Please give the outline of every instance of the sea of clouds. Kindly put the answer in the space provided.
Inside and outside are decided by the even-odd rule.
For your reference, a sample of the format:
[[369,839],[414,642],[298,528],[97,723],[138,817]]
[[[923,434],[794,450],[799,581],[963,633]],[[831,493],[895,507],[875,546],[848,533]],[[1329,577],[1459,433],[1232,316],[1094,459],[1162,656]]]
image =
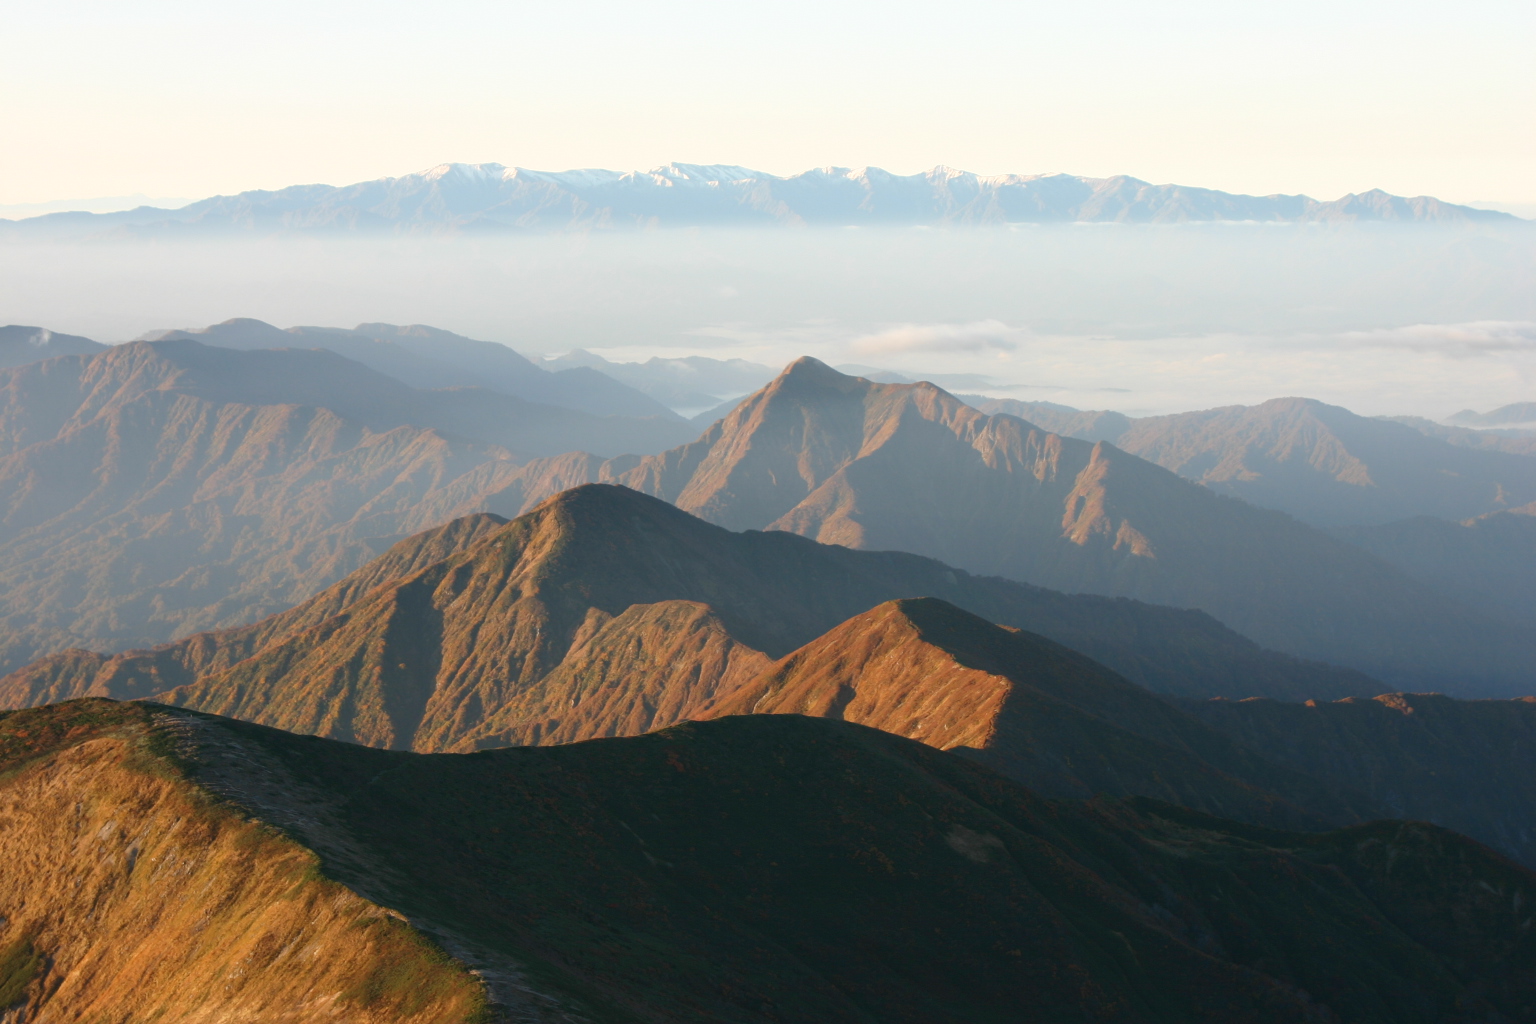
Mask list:
[[1370,414],[1443,415],[1536,399],[1536,229],[1524,224],[1502,228],[1377,225],[1040,226],[1009,229],[698,230],[389,241],[303,238],[216,242],[107,240],[66,245],[0,244],[0,320],[120,342],[157,328],[199,326],[241,315],[279,324],[427,323],[537,354],[585,348],[619,361],[688,354],[744,358],[776,366],[806,353],[836,365],[878,367],[915,377],[965,375],[975,391],[1143,415],[1305,394]]

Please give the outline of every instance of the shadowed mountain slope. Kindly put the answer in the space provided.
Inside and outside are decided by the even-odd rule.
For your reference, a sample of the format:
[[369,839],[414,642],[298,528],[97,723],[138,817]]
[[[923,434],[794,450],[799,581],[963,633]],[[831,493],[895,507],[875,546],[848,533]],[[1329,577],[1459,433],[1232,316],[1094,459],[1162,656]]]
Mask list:
[[483,506],[485,494],[502,490],[518,470],[515,451],[555,451],[592,441],[644,445],[648,430],[692,432],[686,424],[591,416],[480,390],[422,392],[328,352],[295,350],[242,352],[172,341],[119,346],[93,357],[62,357],[0,372],[0,652],[5,669],[71,646],[111,651],[163,641],[192,631],[247,623],[303,600],[378,554],[392,541]]
[[1345,823],[1375,814],[1368,801],[1328,790],[1300,773],[1277,769],[1166,702],[1089,659],[1034,634],[991,624],[935,597],[889,602],[854,618],[779,661],[766,672],[708,703],[694,718],[744,714],[800,714],[842,719],[918,740],[941,749],[959,749],[1047,796],[1144,795],[1241,820],[1314,826],[1319,822]]
[[556,477],[565,487],[581,472],[652,494],[729,529],[771,529],[856,548],[904,550],[927,555],[973,572],[1001,575],[1068,592],[1102,593],[1204,611],[1266,647],[1357,668],[1399,686],[1422,685],[1467,694],[1525,693],[1535,685],[1536,639],[1501,622],[1486,620],[1361,550],[1279,513],[1224,497],[1113,446],[1061,437],[1008,415],[986,416],[931,384],[883,385],[847,376],[805,357],[693,442],[655,456],[583,463],[536,461],[489,508],[507,515],[539,495],[532,482]]
[[1286,704],[1267,700],[1178,702],[1179,706],[1276,763],[1291,766],[1327,783],[1360,792],[1391,815],[1434,821],[1473,836],[1529,864],[1536,864],[1536,703],[1532,699],[1460,701],[1437,694],[1385,694],[1370,700],[1352,698],[1337,702]]
[[[69,696],[144,696],[174,677],[164,666],[209,666],[209,672],[163,699],[273,725],[376,745],[432,750],[450,748],[508,705],[562,708],[559,721],[545,721],[540,737],[585,738],[613,725],[602,702],[585,702],[584,691],[547,686],[580,681],[571,673],[547,679],[568,661],[616,679],[642,675],[674,695],[664,703],[678,709],[736,676],[753,659],[735,645],[778,658],[883,601],[915,595],[938,595],[987,619],[1044,634],[1152,688],[1194,696],[1263,694],[1299,699],[1379,692],[1382,684],[1355,673],[1266,652],[1199,613],[1089,596],[1065,595],[1001,579],[974,577],[929,559],[897,552],[858,552],[779,532],[734,534],[625,487],[591,485],[567,491],[446,559],[368,590],[347,581],[292,619],[304,628],[266,627],[195,637],[163,649],[102,659],[71,653],[42,660],[0,681],[0,695],[13,706]],[[475,534],[466,528],[453,534],[470,544]]]
[[361,324],[354,328],[300,327],[281,329],[252,318],[236,318],[201,329],[157,331],[144,336],[144,340],[190,340],[213,346],[242,349],[323,348],[419,388],[481,388],[544,404],[605,416],[677,418],[667,406],[591,367],[576,367],[552,372],[544,369],[503,344],[479,341],[426,325]]
[[1516,509],[1483,515],[1459,523],[1424,517],[1377,526],[1344,528],[1335,534],[1394,565],[1407,574],[1491,618],[1498,618],[1530,628],[1536,625],[1536,503]]
[[[287,1002],[291,1020],[468,1020],[480,995],[489,1021],[960,1023],[1017,1020],[1278,1024],[1300,1020],[1403,1024],[1534,1019],[1536,948],[1524,924],[1536,877],[1466,839],[1430,826],[1388,821],[1315,836],[1256,829],[1154,803],[1067,805],[1044,800],[962,758],[848,723],[781,715],[698,722],[639,738],[444,757],[370,750],[167,709],[83,701],[0,718],[6,843],[22,854],[0,893],[8,937],[23,932],[37,958],[23,989],[29,1020],[61,1002],[56,983],[93,985],[105,1014],[138,1017],[174,998],[227,1016]],[[158,957],[155,909],[208,878],[224,900],[194,902],[203,940]],[[44,858],[55,851],[94,880],[86,890]],[[264,965],[229,982],[230,960],[249,949]],[[81,968],[117,967],[149,954],[149,972]],[[115,925],[116,943],[97,942],[103,924]],[[337,956],[304,956],[317,942]]]

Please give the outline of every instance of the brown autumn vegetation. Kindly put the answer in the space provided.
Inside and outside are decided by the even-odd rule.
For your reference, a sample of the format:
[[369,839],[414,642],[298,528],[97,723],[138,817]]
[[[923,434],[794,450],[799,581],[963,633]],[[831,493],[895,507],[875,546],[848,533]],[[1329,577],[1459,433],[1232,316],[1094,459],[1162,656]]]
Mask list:
[[485,1001],[479,981],[389,909],[371,902],[324,876],[317,855],[186,778],[150,707],[67,703],[0,719],[0,856],[7,868],[1,873],[0,998],[7,1007],[25,1003],[25,1021],[251,1021],[466,1022],[481,1018]]

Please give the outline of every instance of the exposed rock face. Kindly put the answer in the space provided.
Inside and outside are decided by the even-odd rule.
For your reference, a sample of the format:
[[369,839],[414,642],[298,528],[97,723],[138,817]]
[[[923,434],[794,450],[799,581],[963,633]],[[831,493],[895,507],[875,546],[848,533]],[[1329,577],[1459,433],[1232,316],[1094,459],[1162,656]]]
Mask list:
[[1345,823],[1374,816],[1378,809],[1357,793],[1332,791],[1309,778],[1256,757],[1221,734],[1083,656],[1036,635],[990,624],[937,598],[891,601],[851,620],[777,662],[769,670],[707,704],[694,717],[746,714],[798,714],[844,719],[947,749],[962,750],[1044,795],[1085,798],[1097,794],[1149,796],[1238,819],[1313,827],[1321,822]]
[[598,737],[639,735],[693,717],[712,698],[731,693],[770,665],[769,657],[737,641],[708,605],[690,601],[667,601],[633,605],[616,617],[593,607],[558,667],[526,689],[516,693],[454,747],[464,749],[573,742]]
[[536,1024],[598,1020],[965,1024],[993,1020],[1109,1020],[1132,1024],[1532,1021],[1536,956],[1526,927],[1536,876],[1463,838],[1428,825],[1390,821],[1314,835],[1253,828],[1150,801],[1057,804],[961,757],[845,722],[773,714],[691,723],[639,738],[435,757],[354,747],[170,709],[87,701],[16,713],[0,719],[0,840],[9,863],[0,898],[7,961],[22,967],[25,1019],[357,1021],[515,1021]]
[[1397,694],[1304,705],[1263,700],[1180,702],[1180,706],[1273,762],[1297,768],[1330,785],[1363,793],[1387,815],[1433,821],[1468,834],[1530,865],[1536,862],[1536,700],[1457,701],[1438,694]]
[[[730,529],[776,529],[858,549],[914,551],[976,573],[995,574],[1069,592],[1097,593],[1202,610],[1266,647],[1359,669],[1399,687],[1431,687],[1480,696],[1525,693],[1533,687],[1536,639],[1501,622],[1489,621],[1359,549],[1279,513],[1231,500],[1115,447],[1048,433],[1012,416],[983,414],[930,384],[885,385],[847,376],[809,358],[800,360],[691,444],[653,456],[584,467],[594,476],[653,494]],[[494,510],[510,513],[539,494],[525,482],[548,470],[532,464]]]

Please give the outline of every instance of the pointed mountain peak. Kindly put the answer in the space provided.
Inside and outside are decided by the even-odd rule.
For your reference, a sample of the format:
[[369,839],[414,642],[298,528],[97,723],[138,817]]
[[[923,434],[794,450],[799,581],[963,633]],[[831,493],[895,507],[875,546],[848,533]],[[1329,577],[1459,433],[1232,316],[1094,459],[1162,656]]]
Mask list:
[[801,356],[786,366],[780,374],[780,378],[816,376],[841,377],[845,376],[830,366],[811,356]]
[[572,529],[592,529],[594,536],[605,536],[611,542],[615,537],[639,532],[658,536],[663,534],[697,537],[698,533],[725,534],[725,530],[696,518],[672,504],[620,484],[592,483],[571,488],[551,496],[519,517],[518,521],[556,523],[557,533]]
[[862,379],[844,374],[814,357],[802,356],[789,364],[765,390],[776,392],[806,388],[821,388],[832,387],[843,391],[858,386]]

